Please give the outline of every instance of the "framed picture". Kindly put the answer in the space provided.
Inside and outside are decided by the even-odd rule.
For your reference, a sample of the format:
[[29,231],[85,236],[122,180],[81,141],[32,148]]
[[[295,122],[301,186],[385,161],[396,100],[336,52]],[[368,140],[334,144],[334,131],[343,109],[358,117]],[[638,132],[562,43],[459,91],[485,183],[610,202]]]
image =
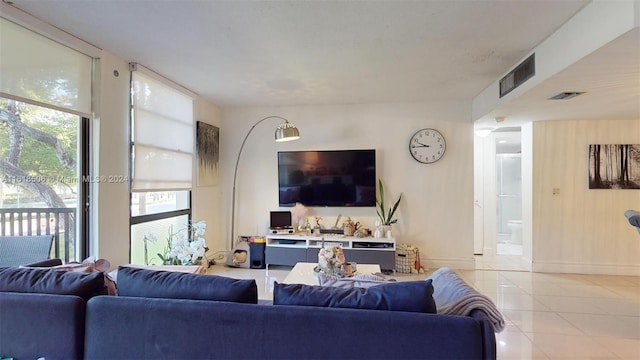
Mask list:
[[197,186],[214,186],[218,185],[219,179],[219,128],[214,126],[197,120],[196,133],[196,141],[197,169],[198,173],[197,178]]
[[589,189],[640,189],[640,144],[593,144],[589,146]]

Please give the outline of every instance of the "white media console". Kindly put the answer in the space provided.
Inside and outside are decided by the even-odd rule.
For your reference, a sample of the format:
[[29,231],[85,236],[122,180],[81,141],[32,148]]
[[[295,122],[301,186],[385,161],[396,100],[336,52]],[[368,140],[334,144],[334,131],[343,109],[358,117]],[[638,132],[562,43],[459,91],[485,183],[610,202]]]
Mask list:
[[318,253],[323,241],[325,246],[338,245],[343,247],[346,260],[352,262],[367,264],[379,264],[382,270],[393,270],[395,266],[395,257],[396,243],[394,238],[375,238],[371,237],[361,238],[350,236],[328,234],[320,235],[270,235],[266,236],[265,259],[266,266],[273,265],[286,265],[293,266],[299,262],[318,262]]

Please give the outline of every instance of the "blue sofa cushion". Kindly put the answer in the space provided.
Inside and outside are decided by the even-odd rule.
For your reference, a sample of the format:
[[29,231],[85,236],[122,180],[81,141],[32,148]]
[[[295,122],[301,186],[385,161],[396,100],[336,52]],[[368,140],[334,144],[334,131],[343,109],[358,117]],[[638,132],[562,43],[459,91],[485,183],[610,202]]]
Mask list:
[[184,299],[222,301],[257,304],[258,300],[257,284],[254,279],[248,280],[241,280],[213,275],[203,275],[187,273],[164,271],[160,271],[121,266],[118,270],[117,277],[118,294],[121,296],[138,297]]
[[393,311],[378,311],[308,306],[268,306],[223,302],[176,299],[160,299],[100,296],[87,301],[87,331],[85,343],[85,359],[136,359],[344,359],[361,360],[382,359],[496,359],[494,351],[492,357],[484,356],[486,347],[495,349],[495,337],[493,333],[487,334],[488,343],[484,343],[482,323],[470,317]]
[[294,305],[328,307],[349,308],[416,312],[429,313],[436,313],[436,307],[433,298],[433,287],[431,281],[416,281],[389,283],[367,288],[353,288],[349,289],[334,287],[313,286],[298,284],[285,284],[275,283],[274,288],[274,305]]
[[84,346],[86,302],[78,296],[31,293],[0,292],[0,357],[4,358],[25,359],[63,359],[67,360],[84,359],[83,352]]
[[63,272],[50,269],[24,268],[12,267],[0,267],[0,292],[33,293],[39,293],[63,295],[75,295],[87,300],[94,296],[108,294],[104,279],[104,275],[100,273]]

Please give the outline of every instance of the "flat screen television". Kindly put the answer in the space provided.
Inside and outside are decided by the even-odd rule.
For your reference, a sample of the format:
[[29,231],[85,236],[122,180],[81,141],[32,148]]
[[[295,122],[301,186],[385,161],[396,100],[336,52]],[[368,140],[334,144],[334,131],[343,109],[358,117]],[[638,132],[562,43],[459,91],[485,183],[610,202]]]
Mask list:
[[345,207],[375,207],[376,191],[376,155],[374,149],[362,150],[299,151],[284,151],[278,152],[278,172],[279,206],[294,206],[297,202],[307,206]]

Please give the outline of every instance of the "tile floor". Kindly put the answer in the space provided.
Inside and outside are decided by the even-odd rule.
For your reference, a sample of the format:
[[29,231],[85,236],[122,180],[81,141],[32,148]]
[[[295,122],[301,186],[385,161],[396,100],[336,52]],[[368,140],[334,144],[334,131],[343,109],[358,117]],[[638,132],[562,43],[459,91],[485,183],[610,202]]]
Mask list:
[[524,271],[530,271],[531,266],[522,257],[522,249],[521,245],[497,244],[499,255],[492,256],[488,255],[476,255],[475,257],[477,270],[501,270]]
[[[478,290],[492,299],[503,313],[508,324],[502,333],[496,334],[498,359],[640,359],[640,277],[541,273],[518,271],[481,270],[458,270],[457,273]],[[260,286],[260,299],[272,299],[272,281],[283,281],[291,267],[271,266],[267,274],[265,270],[228,268],[221,265],[216,265],[208,269],[208,273],[238,278],[255,279]],[[401,281],[424,279],[430,271],[425,274],[412,275],[395,273],[394,277]]]
[[484,255],[482,256],[475,256],[476,262],[476,270],[496,270],[519,271],[530,271],[531,266],[519,255],[506,255],[490,256]]
[[497,243],[496,246],[497,246],[496,253],[499,255],[522,255],[523,253],[523,249],[522,245],[517,244],[503,243]]

